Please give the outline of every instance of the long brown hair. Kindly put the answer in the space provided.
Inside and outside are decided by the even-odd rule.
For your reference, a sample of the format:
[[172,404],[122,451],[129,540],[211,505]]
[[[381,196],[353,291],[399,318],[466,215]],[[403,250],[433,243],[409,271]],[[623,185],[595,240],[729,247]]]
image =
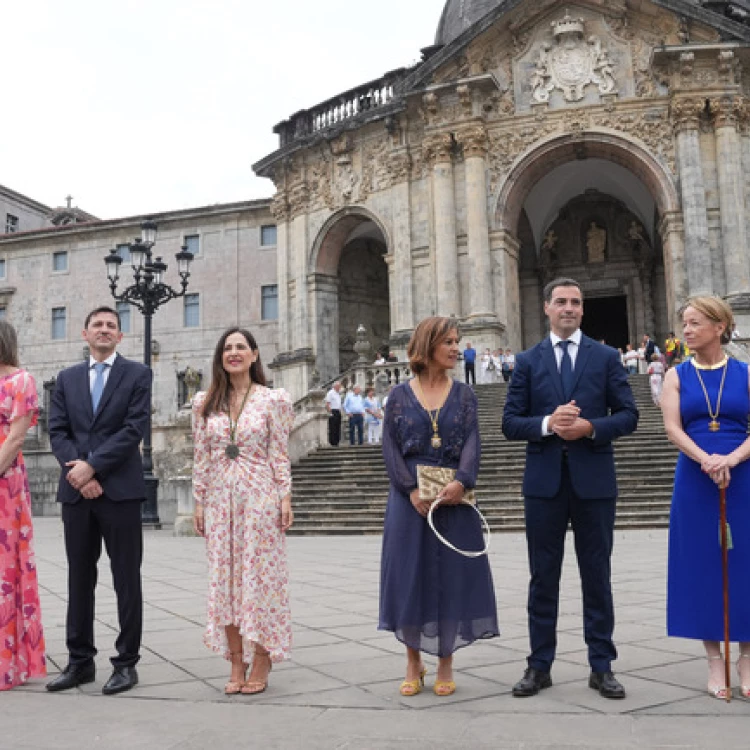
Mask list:
[[4,320],[0,320],[0,365],[18,367],[18,348],[16,331],[10,323]]
[[[229,398],[232,388],[229,376],[223,366],[223,353],[228,337],[235,333],[240,333],[245,339],[252,352],[258,352],[258,345],[252,334],[246,329],[238,327],[231,327],[224,332],[217,343],[212,361],[212,378],[202,410],[202,415],[205,419],[213,413],[229,410]],[[259,353],[257,358],[250,368],[250,376],[251,382],[266,386],[266,380]]]

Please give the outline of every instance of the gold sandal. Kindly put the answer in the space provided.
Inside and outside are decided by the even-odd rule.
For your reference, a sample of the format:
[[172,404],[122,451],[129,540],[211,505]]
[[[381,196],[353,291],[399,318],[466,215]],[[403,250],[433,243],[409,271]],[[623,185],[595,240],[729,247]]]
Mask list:
[[271,660],[269,651],[259,650],[256,645],[255,652],[254,651],[256,660],[260,656],[268,659],[269,667],[268,671],[264,680],[246,680],[240,691],[243,695],[254,695],[262,693],[268,688],[268,676],[272,670],[273,664]]
[[433,687],[434,694],[440,697],[446,697],[455,693],[456,685],[453,680],[448,681],[440,680],[436,680]]
[[[243,680],[239,681],[235,681],[231,680],[226,683],[224,689],[224,693],[227,695],[235,695],[240,693],[245,683],[244,678],[246,676],[248,665],[242,661],[243,667]],[[242,651],[236,652],[230,652],[231,662],[233,666],[237,663],[234,657],[239,657],[240,661],[242,659],[243,655]]]
[[422,691],[424,684],[424,679],[427,672],[426,668],[423,665],[418,678],[413,680],[404,680],[400,687],[400,694],[405,697],[411,697],[417,695]]
[[[726,700],[728,696],[727,686],[715,685],[709,682],[707,686],[707,689],[710,696],[716,699],[722,700]],[[724,657],[721,655],[707,656],[708,661],[714,661],[718,660],[723,661]]]

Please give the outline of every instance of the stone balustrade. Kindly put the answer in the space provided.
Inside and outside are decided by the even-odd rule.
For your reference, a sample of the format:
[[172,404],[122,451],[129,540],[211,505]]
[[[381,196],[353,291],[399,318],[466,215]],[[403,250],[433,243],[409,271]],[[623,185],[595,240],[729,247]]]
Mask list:
[[276,126],[273,131],[280,136],[280,147],[284,147],[297,140],[314,134],[366,113],[381,109],[396,98],[399,84],[407,72],[404,67],[386,74],[381,78],[362,85],[342,93],[310,109],[301,111]]

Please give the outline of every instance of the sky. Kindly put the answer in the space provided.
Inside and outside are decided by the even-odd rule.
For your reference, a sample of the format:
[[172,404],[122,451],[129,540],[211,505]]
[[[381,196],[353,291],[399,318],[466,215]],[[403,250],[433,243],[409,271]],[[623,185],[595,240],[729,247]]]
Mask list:
[[294,113],[419,59],[420,49],[432,43],[445,0],[28,0],[4,4],[0,67],[5,81],[0,132],[0,183],[49,206],[63,206],[69,193],[75,205],[101,218],[113,218],[272,196],[272,182],[255,176],[250,166],[279,147],[271,128]]

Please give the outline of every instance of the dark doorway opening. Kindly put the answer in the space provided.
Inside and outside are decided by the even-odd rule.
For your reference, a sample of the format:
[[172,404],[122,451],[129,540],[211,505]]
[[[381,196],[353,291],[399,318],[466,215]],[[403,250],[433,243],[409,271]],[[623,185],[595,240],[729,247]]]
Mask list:
[[584,315],[582,323],[582,329],[584,333],[593,339],[599,341],[604,340],[607,345],[624,350],[629,340],[629,333],[626,296],[619,296],[588,298],[584,297]]

